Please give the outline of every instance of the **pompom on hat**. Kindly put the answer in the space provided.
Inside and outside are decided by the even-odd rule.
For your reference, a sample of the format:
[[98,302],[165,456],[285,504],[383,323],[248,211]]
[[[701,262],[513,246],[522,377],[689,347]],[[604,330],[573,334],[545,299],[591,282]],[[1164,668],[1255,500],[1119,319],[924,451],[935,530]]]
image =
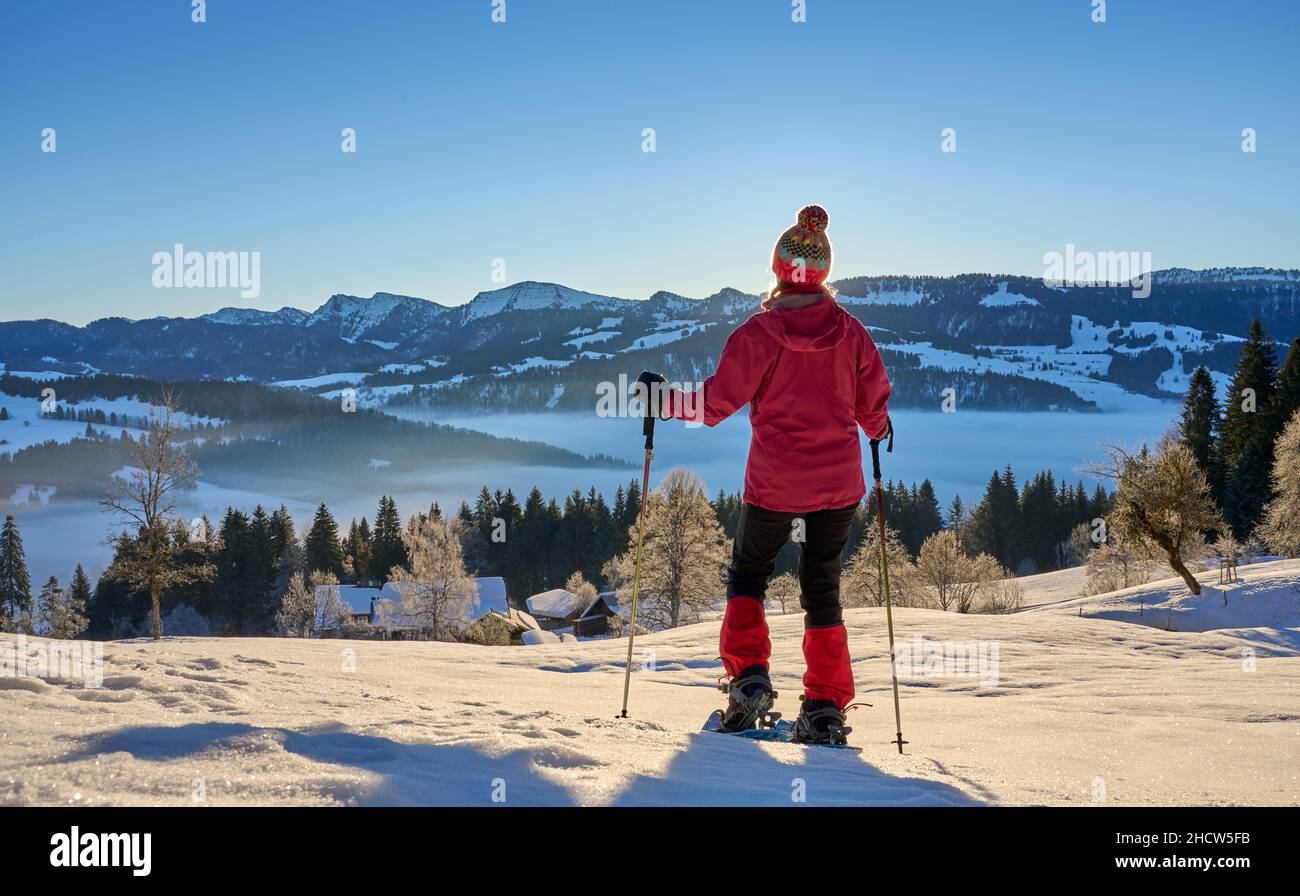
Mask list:
[[832,258],[831,243],[826,234],[828,214],[821,206],[807,205],[797,215],[797,223],[782,234],[777,241],[773,250],[772,269],[780,281],[797,284],[815,285],[823,283],[829,276]]

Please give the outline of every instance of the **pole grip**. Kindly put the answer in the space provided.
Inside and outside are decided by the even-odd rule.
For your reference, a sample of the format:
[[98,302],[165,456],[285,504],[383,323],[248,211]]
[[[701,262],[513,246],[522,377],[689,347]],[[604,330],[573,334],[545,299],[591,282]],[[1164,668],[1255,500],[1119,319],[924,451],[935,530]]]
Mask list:
[[881,480],[881,471],[879,451],[879,440],[870,440],[870,446],[872,458],[873,474],[874,480],[878,482]]
[[656,417],[648,413],[643,420],[643,434],[645,438],[645,448],[648,452],[653,449],[654,428]]

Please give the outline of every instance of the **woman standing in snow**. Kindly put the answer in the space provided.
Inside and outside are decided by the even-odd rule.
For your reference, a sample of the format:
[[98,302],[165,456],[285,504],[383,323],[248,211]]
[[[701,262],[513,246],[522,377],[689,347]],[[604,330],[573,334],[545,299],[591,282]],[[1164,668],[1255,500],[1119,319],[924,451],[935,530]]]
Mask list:
[[[719,650],[730,682],[722,730],[737,731],[757,726],[772,708],[775,696],[769,673],[770,643],[764,610],[765,591],[778,554],[798,518],[803,520],[799,574],[805,625],[802,647],[806,662],[801,710],[793,728],[796,742],[843,743],[848,732],[844,713],[855,693],[839,593],[842,555],[856,508],[866,493],[857,428],[876,441],[889,435],[889,381],[879,353],[864,326],[841,307],[826,282],[831,268],[831,244],[826,234],[827,212],[814,204],[799,211],[796,225],[783,232],[774,248],[771,267],[778,280],[758,312],[730,334],[715,371],[696,392],[657,388],[659,417],[698,420],[712,427],[748,404],[752,435],[744,483],[743,505],[728,574],[727,603]],[[662,385],[664,377],[646,372],[641,381]]]

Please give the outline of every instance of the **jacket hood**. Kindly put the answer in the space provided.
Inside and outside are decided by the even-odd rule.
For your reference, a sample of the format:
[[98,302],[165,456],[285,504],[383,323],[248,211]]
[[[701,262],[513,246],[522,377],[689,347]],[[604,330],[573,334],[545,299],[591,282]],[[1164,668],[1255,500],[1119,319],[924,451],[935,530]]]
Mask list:
[[848,315],[834,298],[826,296],[810,304],[799,307],[783,307],[778,305],[755,316],[761,327],[783,348],[794,351],[820,351],[833,348],[846,338],[849,330]]

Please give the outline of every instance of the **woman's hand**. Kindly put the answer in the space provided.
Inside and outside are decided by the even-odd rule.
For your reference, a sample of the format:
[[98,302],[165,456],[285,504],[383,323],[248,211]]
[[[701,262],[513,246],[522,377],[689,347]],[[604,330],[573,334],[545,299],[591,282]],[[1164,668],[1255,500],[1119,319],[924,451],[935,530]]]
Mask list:
[[635,391],[644,408],[644,416],[653,416],[666,420],[667,416],[668,390],[666,386],[666,378],[658,373],[650,371],[643,371],[638,377]]

